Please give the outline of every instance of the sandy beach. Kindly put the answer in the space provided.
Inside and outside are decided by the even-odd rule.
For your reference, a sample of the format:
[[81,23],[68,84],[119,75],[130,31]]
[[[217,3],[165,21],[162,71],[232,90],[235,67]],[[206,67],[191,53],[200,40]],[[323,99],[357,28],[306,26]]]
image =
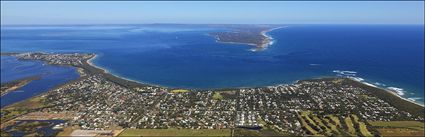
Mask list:
[[[93,57],[87,60],[86,61],[85,63],[89,66],[96,69],[101,71],[100,74],[104,74],[105,77],[114,82],[123,84],[122,83],[127,83],[123,85],[129,86],[130,85],[126,85],[129,84],[133,87],[145,86],[150,85],[148,86],[162,87],[166,88],[163,86],[148,83],[144,83],[134,80],[120,76],[117,75],[112,73],[106,69],[96,65],[93,62],[93,60],[99,57],[96,53]],[[94,70],[93,72],[93,70],[89,72],[95,73],[99,73],[98,71]],[[83,69],[88,69],[83,66]]]
[[97,58],[98,56],[96,53],[93,57],[87,60],[87,63],[92,66],[98,69],[100,69],[104,71],[104,73],[109,73],[109,71],[99,66],[93,64],[93,60]]
[[[133,80],[119,76],[116,75],[111,73],[107,70],[98,66],[97,66],[91,62],[99,56],[95,54],[94,56],[86,61],[88,65],[89,65],[95,68],[103,71],[103,73],[112,75],[113,76],[124,80],[133,82],[144,85],[150,85],[159,87],[163,87],[163,86],[146,83],[142,83],[138,81],[134,80]],[[357,79],[352,79],[352,80],[360,83],[366,86],[367,86],[380,89],[381,90],[383,90],[389,93],[398,98],[420,106],[425,107],[424,105],[419,103],[405,98],[397,94],[392,91],[388,90],[390,89],[385,89],[374,85],[366,82],[355,80]],[[275,29],[284,28],[282,27],[278,27],[280,28],[275,28],[270,30],[264,31],[263,35],[267,36],[265,33],[269,31],[271,31]]]
[[266,30],[261,31],[261,34],[264,38],[265,36],[265,38],[260,46],[257,47],[261,49],[265,49],[269,46],[273,44],[273,38],[269,35],[267,35],[267,33],[277,29],[279,29],[287,27],[288,26],[284,26],[282,27],[278,27]]

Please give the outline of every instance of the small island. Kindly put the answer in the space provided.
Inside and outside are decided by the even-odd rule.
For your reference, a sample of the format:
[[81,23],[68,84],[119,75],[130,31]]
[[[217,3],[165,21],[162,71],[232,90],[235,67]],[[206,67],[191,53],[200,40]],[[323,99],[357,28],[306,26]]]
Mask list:
[[245,44],[255,46],[254,52],[255,51],[257,51],[265,49],[270,45],[272,44],[273,39],[271,36],[267,35],[267,32],[277,29],[282,28],[282,26],[270,25],[239,25],[235,26],[226,26],[229,31],[213,32],[209,33],[209,35],[215,37],[215,38],[218,42],[231,43]]

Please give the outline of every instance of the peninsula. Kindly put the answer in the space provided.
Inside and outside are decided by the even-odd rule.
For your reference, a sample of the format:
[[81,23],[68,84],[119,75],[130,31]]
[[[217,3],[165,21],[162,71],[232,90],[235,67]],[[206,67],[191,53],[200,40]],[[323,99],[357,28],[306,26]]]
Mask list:
[[26,85],[31,82],[31,81],[40,79],[40,76],[30,76],[32,77],[28,77],[12,81],[6,83],[2,83],[1,86],[1,96],[3,96],[12,91],[14,91]]
[[270,36],[266,34],[266,33],[275,29],[282,28],[282,26],[268,25],[238,25],[236,26],[227,26],[228,31],[213,32],[209,33],[209,35],[214,37],[218,42],[231,43],[245,44],[255,46],[255,51],[260,50],[266,49],[268,46],[272,44],[272,42],[273,38]]
[[402,130],[411,135],[423,135],[424,131],[423,123],[425,110],[423,106],[407,101],[383,89],[370,86],[348,78],[339,77],[302,80],[295,83],[253,88],[222,89],[212,90],[175,89],[140,83],[119,78],[89,63],[90,59],[94,58],[96,54],[84,54],[80,53],[70,54],[22,53],[12,55],[19,59],[28,60],[41,60],[53,65],[62,65],[80,68],[81,78],[52,89],[43,94],[25,101],[16,103],[1,109],[1,120],[2,136],[9,133],[3,130],[20,120],[58,119],[65,120],[60,136],[87,136],[91,134],[106,134],[124,136],[199,136],[207,135],[220,136],[331,136],[358,136],[389,135],[393,132]]

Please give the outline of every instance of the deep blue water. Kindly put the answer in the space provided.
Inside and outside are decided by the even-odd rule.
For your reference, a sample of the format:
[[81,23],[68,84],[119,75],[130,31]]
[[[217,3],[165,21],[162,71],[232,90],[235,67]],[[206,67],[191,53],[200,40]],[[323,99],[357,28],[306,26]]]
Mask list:
[[258,52],[249,51],[252,47],[241,44],[230,44],[218,43],[206,33],[220,29],[206,26],[160,26],[126,25],[128,26],[86,26],[2,27],[1,50],[15,52],[35,51],[58,52],[93,52],[101,55],[93,62],[99,66],[105,68],[114,74],[138,81],[170,87],[193,88],[205,89],[210,88],[243,87],[265,86],[283,83],[291,83],[297,80],[327,76],[336,76],[333,70],[355,71],[356,77],[360,77],[371,83],[375,83],[383,87],[396,87],[404,89],[406,98],[414,98],[419,102],[423,102],[424,88],[424,25],[289,25],[285,28],[275,30],[269,33],[275,40],[274,44],[266,50]]
[[1,83],[10,82],[10,81],[24,78],[32,76],[41,76],[41,79],[33,81],[24,86],[1,97],[1,108],[8,105],[27,99],[40,94],[58,85],[77,78],[79,77],[79,75],[74,68],[68,67],[47,65],[40,61],[24,61],[18,60],[14,57],[8,56],[1,56]]

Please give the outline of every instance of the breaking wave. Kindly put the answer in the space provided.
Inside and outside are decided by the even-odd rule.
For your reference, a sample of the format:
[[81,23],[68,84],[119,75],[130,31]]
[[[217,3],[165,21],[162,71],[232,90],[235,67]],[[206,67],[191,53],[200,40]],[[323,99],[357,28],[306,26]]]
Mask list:
[[406,98],[409,100],[414,101],[421,100],[423,98],[417,97],[412,97],[410,98]]
[[406,92],[404,89],[396,87],[387,87],[387,89],[392,91],[396,93],[396,94],[401,96],[405,95],[405,91]]
[[[358,73],[354,71],[335,70],[334,70],[332,72],[336,73],[337,76],[342,77],[349,78],[367,85],[374,87],[378,87],[386,89],[400,96],[404,96],[406,92],[404,89],[398,87],[394,87],[388,86],[385,84],[377,82],[371,83],[366,82],[365,79],[362,78],[357,76]],[[422,99],[420,98],[411,98],[414,99]]]

